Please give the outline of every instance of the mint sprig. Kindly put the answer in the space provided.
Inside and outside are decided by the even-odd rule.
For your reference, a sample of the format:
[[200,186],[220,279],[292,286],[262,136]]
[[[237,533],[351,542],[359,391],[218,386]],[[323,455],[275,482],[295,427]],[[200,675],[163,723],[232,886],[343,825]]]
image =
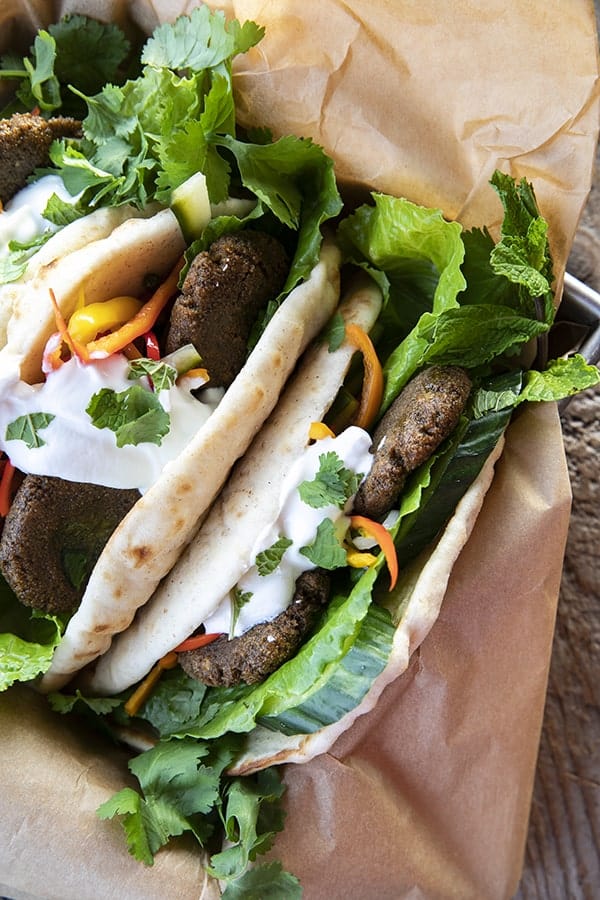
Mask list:
[[286,537],[282,536],[269,547],[257,554],[255,562],[256,567],[260,576],[266,576],[275,571],[280,564],[286,550],[292,545],[292,541]]
[[145,389],[137,384],[126,390],[118,393],[108,388],[103,388],[93,395],[86,409],[94,426],[100,429],[107,428],[115,433],[117,448],[129,444],[135,445],[146,442],[161,445],[163,437],[170,431],[170,417],[160,403],[156,394]]

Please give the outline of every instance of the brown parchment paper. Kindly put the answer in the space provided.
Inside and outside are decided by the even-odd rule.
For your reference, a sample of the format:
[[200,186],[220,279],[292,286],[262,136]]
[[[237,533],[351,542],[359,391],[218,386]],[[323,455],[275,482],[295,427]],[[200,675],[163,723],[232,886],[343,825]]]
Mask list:
[[[546,405],[521,411],[508,431],[506,448],[474,532],[454,568],[441,615],[404,676],[386,690],[375,711],[361,719],[324,757],[286,770],[288,819],[270,854],[301,879],[306,900],[346,898],[511,898],[521,870],[570,503],[569,487],[556,408]],[[276,135],[290,131],[315,138],[334,156],[339,178],[359,197],[366,185],[438,207],[468,225],[498,225],[502,209],[487,181],[495,166],[533,181],[543,214],[547,217],[560,282],[578,218],[589,189],[598,127],[598,66],[595,22],[591,2],[550,0],[463,2],[357,0],[349,4],[332,0],[215,3],[240,19],[251,18],[267,27],[266,39],[235,66],[241,120],[270,126]],[[205,887],[198,859],[182,844],[160,855],[148,871],[129,858],[117,824],[97,822],[92,810],[126,781],[124,756],[49,713],[40,699],[23,688],[0,695],[0,891],[12,898],[183,898],[201,896]],[[0,41],[19,42],[26,31],[75,10],[149,29],[198,4],[166,0],[153,2],[5,0],[0,16]]]

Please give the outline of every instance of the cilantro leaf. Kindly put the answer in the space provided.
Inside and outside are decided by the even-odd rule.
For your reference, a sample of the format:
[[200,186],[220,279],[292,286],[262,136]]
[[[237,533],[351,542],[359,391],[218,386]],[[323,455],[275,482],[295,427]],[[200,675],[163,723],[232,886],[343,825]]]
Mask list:
[[87,214],[87,210],[79,203],[75,203],[63,200],[56,194],[52,194],[49,199],[43,213],[43,217],[53,224],[59,227],[65,226]]
[[233,845],[212,856],[210,864],[207,868],[210,874],[219,879],[227,880],[239,878],[246,870],[249,862],[254,860],[256,856],[270,849],[276,832],[281,831],[283,824],[283,816],[279,804],[284,788],[274,768],[270,768],[258,773],[255,779],[239,778],[233,779],[227,788],[224,807],[222,812],[226,837]]
[[314,542],[300,549],[300,553],[316,566],[324,569],[331,570],[343,567],[347,564],[345,551],[341,545],[331,519],[326,518],[319,524]]
[[222,11],[211,12],[207,6],[193,9],[189,16],[179,16],[173,24],[165,24],[157,28],[147,42],[142,53],[142,62],[154,66],[171,68],[176,70],[189,69],[196,71],[213,68],[228,62],[233,57],[248,50],[260,41],[264,35],[264,29],[249,21],[242,25],[236,20],[228,22]]
[[104,715],[109,713],[120,706],[122,701],[114,697],[107,698],[85,697],[78,688],[74,695],[68,695],[56,692],[48,695],[48,699],[51,707],[54,711],[62,714],[66,714],[72,712],[75,706],[80,703],[92,710],[96,715]]
[[43,438],[39,435],[39,431],[44,430],[56,417],[52,414],[41,412],[36,412],[20,416],[12,422],[7,425],[5,436],[6,440],[23,440],[29,449],[38,448],[45,445]]
[[268,548],[258,553],[256,557],[255,564],[259,575],[264,576],[268,575],[275,571],[281,562],[285,552],[292,544],[291,540],[282,536]]
[[297,878],[282,869],[281,864],[276,861],[259,865],[247,870],[241,877],[228,884],[222,896],[223,900],[276,900],[299,900],[302,896],[302,888]]
[[109,388],[103,388],[93,395],[86,409],[92,420],[92,424],[99,429],[107,428],[115,433],[117,448],[130,444],[136,445],[145,442],[154,443],[160,446],[163,438],[168,432],[170,427],[170,417],[160,403],[156,394],[138,385],[119,393]]
[[321,508],[334,505],[342,509],[351,496],[356,492],[363,476],[347,468],[334,450],[319,455],[320,467],[312,481],[304,481],[299,485],[298,490],[302,501],[312,508]]
[[175,384],[177,377],[177,371],[173,366],[159,360],[154,360],[147,358],[141,358],[130,361],[128,379],[133,380],[146,376],[151,378],[155,391],[159,392],[163,390],[167,390]]

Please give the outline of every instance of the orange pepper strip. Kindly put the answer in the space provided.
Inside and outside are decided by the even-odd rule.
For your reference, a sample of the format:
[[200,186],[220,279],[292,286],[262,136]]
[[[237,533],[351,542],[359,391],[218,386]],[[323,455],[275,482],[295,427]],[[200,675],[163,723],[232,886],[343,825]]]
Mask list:
[[367,333],[354,323],[346,324],[346,336],[348,341],[362,353],[364,368],[364,378],[359,407],[351,423],[367,430],[375,419],[379,409],[383,395],[384,380],[382,368],[371,340]]
[[89,354],[97,358],[109,356],[119,351],[152,329],[159,315],[177,289],[179,275],[185,261],[183,256],[175,266],[166,279],[132,319],[115,331],[88,343],[87,348]]
[[11,489],[15,468],[8,458],[4,463],[0,483],[0,516],[3,518],[7,516],[11,505]]
[[204,633],[202,634],[193,636],[187,639],[175,648],[175,652],[184,652],[194,650],[206,645],[212,642],[222,635],[219,633]]
[[369,536],[376,540],[382,551],[385,557],[390,575],[390,592],[395,587],[397,580],[399,571],[397,555],[393,540],[385,526],[366,517],[358,515],[350,516],[350,523],[352,528],[363,530]]
[[134,716],[148,699],[157,683],[163,671],[174,667],[177,663],[177,653],[171,652],[161,658],[137,688],[125,704],[124,709],[129,716]]
[[49,292],[54,311],[55,320],[58,332],[59,332],[64,343],[66,343],[72,355],[78,357],[81,362],[85,363],[89,362],[89,358],[86,347],[74,339],[69,333],[67,324],[59,307],[56,297],[52,288],[50,287]]

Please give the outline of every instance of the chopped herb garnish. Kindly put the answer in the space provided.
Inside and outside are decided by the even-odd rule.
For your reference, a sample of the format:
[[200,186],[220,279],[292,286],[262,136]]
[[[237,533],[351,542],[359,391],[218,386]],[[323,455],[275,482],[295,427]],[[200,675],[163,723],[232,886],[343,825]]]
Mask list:
[[292,542],[289,538],[281,537],[268,548],[257,554],[255,564],[258,571],[259,575],[264,576],[268,575],[275,571],[280,564],[285,551],[291,546]]
[[163,437],[168,433],[170,426],[170,417],[160,403],[156,394],[145,389],[137,384],[120,393],[106,387],[93,395],[86,410],[91,417],[93,425],[99,429],[107,428],[115,433],[117,446],[122,447],[129,443],[135,445],[146,442],[161,445]]
[[324,569],[331,570],[343,567],[347,564],[346,554],[335,531],[335,527],[331,519],[327,518],[319,524],[314,542],[300,549],[300,553],[316,566]]
[[243,591],[236,587],[230,593],[232,615],[229,634],[230,640],[234,635],[235,629],[241,609],[249,602],[253,595],[253,593],[249,591]]
[[320,466],[313,481],[304,481],[299,485],[298,490],[302,501],[313,508],[322,508],[330,505],[334,505],[342,509],[351,496],[356,492],[363,476],[347,468],[334,450],[319,455]]
[[29,449],[39,448],[47,443],[40,436],[38,432],[44,430],[52,421],[56,417],[52,414],[41,412],[36,412],[20,416],[12,422],[7,425],[5,436],[5,440],[20,440],[24,441]]
[[130,361],[128,379],[135,380],[144,376],[148,376],[151,380],[155,391],[158,392],[170,388],[174,385],[177,378],[177,371],[173,366],[158,360],[157,361],[147,358],[141,358]]

